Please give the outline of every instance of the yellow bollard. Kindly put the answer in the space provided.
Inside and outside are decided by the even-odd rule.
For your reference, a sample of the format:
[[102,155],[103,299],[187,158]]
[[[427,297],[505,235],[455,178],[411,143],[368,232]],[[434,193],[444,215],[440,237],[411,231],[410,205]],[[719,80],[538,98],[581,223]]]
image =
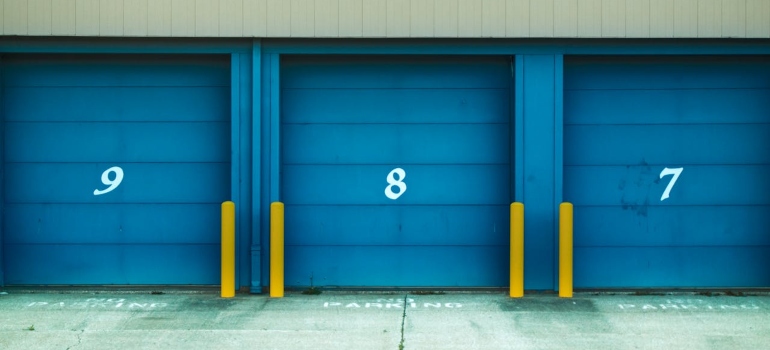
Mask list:
[[273,202],[271,206],[270,237],[270,284],[269,289],[271,298],[282,298],[284,295],[284,204],[280,202]]
[[559,231],[559,297],[566,298],[571,298],[573,295],[573,204],[566,202],[560,204]]
[[221,209],[221,298],[231,298],[235,296],[235,204],[231,201],[222,202]]
[[524,204],[517,202],[510,204],[510,297],[515,298],[519,298],[524,296]]

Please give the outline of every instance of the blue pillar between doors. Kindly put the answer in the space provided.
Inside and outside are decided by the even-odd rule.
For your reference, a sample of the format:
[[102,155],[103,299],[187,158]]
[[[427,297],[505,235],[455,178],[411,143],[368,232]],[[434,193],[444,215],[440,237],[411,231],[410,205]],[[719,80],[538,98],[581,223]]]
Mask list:
[[556,268],[557,251],[556,240],[558,221],[558,206],[562,197],[562,169],[563,165],[562,124],[563,55],[520,55],[516,57],[515,128],[515,176],[516,200],[525,203],[525,279],[524,289],[529,290],[554,290],[558,276]]

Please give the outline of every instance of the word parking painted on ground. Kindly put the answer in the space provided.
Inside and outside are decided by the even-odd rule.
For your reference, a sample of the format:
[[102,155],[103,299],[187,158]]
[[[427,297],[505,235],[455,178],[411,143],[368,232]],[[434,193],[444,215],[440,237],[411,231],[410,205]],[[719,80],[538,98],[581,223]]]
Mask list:
[[117,309],[130,309],[134,310],[145,309],[153,309],[164,308],[169,305],[166,303],[146,303],[130,301],[125,299],[113,298],[108,299],[100,298],[89,298],[84,301],[76,302],[33,302],[26,305],[26,307],[43,308],[83,308],[81,309],[90,308]]
[[405,308],[439,308],[452,309],[461,308],[463,304],[457,303],[423,302],[421,303],[417,302],[413,299],[405,299],[394,298],[392,299],[377,299],[376,302],[324,302],[324,308],[337,308],[360,309],[387,309],[402,310]]
[[662,303],[628,304],[618,304],[618,307],[623,310],[661,311],[682,310],[703,310],[738,311],[758,310],[762,308],[757,305],[749,303],[745,304],[730,305],[722,304],[714,304],[708,303],[704,300],[700,299],[670,299]]

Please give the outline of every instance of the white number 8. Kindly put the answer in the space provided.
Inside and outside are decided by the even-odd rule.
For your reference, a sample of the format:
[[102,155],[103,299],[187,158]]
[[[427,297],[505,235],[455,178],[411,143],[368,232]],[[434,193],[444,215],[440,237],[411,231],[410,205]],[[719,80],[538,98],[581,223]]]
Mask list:
[[[96,196],[104,194],[112,191],[120,185],[123,179],[124,175],[123,170],[119,167],[115,166],[110,168],[103,172],[101,179],[102,183],[109,186],[107,189],[101,190],[95,189],[93,193]],[[115,177],[112,181],[110,178],[110,173],[114,173]]]
[[[389,185],[385,188],[385,194],[389,199],[394,200],[398,199],[402,195],[403,195],[407,188],[406,184],[403,181],[406,175],[405,171],[400,168],[394,168],[387,176],[387,181]],[[398,193],[393,193],[393,186],[398,187],[399,191]],[[399,176],[397,181],[394,177],[394,174]]]

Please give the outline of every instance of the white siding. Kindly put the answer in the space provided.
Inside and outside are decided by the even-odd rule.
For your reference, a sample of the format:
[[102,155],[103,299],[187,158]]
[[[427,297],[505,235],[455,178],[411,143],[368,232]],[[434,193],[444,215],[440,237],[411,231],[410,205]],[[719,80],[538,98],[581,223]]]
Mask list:
[[650,0],[650,37],[663,38],[670,38],[674,37],[674,2],[671,0]]
[[76,35],[81,36],[98,36],[100,32],[100,0],[76,0]]
[[290,17],[291,27],[291,31],[290,36],[295,37],[315,37],[315,4],[314,0],[291,0],[291,13]]
[[339,4],[338,0],[315,0],[315,37],[339,37]]
[[770,37],[770,1],[766,0],[747,0],[746,12],[747,16],[746,21],[746,36],[750,38],[766,38]]
[[506,0],[482,0],[482,37],[506,37]]
[[148,36],[172,36],[172,0],[148,0]]
[[578,37],[594,38],[601,37],[602,27],[602,0],[578,0],[578,7],[577,11],[578,23]]
[[124,5],[123,0],[100,0],[99,7],[99,35],[104,36],[124,36]]
[[434,0],[411,0],[410,19],[410,36],[415,37],[435,37],[434,26]]
[[28,31],[24,34],[35,35],[39,35],[43,36],[52,34],[52,4],[51,0],[27,0],[27,25]]
[[541,0],[543,1],[531,2],[530,7],[529,31],[531,37],[554,37],[554,0]]
[[339,13],[338,17],[339,25],[339,37],[363,37],[363,0],[339,0]]
[[698,17],[697,21],[698,25],[698,37],[705,37],[707,38],[720,37],[722,31],[721,0],[698,0]]
[[645,38],[650,36],[650,6],[651,8],[650,0],[627,0],[625,9],[627,14],[625,15],[626,21],[626,37],[637,38]]
[[722,16],[722,37],[734,37],[739,38],[746,37],[746,23],[747,19],[746,8],[746,0],[722,0],[721,14]]
[[[530,0],[508,0],[506,4],[506,37],[530,37]],[[533,6],[538,8],[538,3],[533,4]],[[538,25],[536,21],[534,25]]]
[[698,37],[698,0],[674,0],[674,37]]
[[387,37],[387,15],[388,7],[386,1],[364,0],[362,9],[363,17],[363,37]]
[[578,18],[577,14],[578,4],[578,0],[555,0],[554,11],[554,37],[577,37],[578,33]]
[[482,7],[480,1],[476,0],[459,0],[458,5],[458,36],[474,38],[482,36]]
[[124,36],[131,36],[140,37],[148,35],[148,0],[124,0],[124,14],[123,18],[124,32]]
[[28,8],[25,0],[6,0],[4,5],[3,20],[3,29],[5,34],[12,35],[26,35],[28,32]]
[[442,2],[435,5],[434,26],[434,35],[437,37],[457,37],[459,32],[459,5],[458,0],[445,0]]
[[219,0],[195,0],[195,37],[214,37],[219,36]]
[[173,36],[186,37],[191,37],[195,36],[195,21],[196,17],[195,12],[195,1],[185,0],[172,0],[171,7],[171,27]]
[[267,36],[267,0],[243,0],[243,35],[247,37],[260,37]]
[[395,37],[450,37],[473,38],[487,37],[538,38],[562,37],[605,38],[770,38],[770,0],[0,0],[0,28],[3,35],[57,36],[204,37]]
[[602,6],[602,37],[626,37],[626,5],[625,1],[603,1]]
[[76,0],[61,0],[52,2],[52,11],[51,22],[52,35],[71,36],[76,34]]
[[266,12],[267,18],[266,36],[271,37],[289,37],[291,29],[291,2],[283,0],[267,0]]
[[244,2],[240,0],[219,0],[219,35],[227,37],[239,37],[243,35],[243,21],[244,17],[243,10]]
[[387,22],[387,37],[409,37],[410,31],[410,0],[387,0],[387,7],[386,16]]

